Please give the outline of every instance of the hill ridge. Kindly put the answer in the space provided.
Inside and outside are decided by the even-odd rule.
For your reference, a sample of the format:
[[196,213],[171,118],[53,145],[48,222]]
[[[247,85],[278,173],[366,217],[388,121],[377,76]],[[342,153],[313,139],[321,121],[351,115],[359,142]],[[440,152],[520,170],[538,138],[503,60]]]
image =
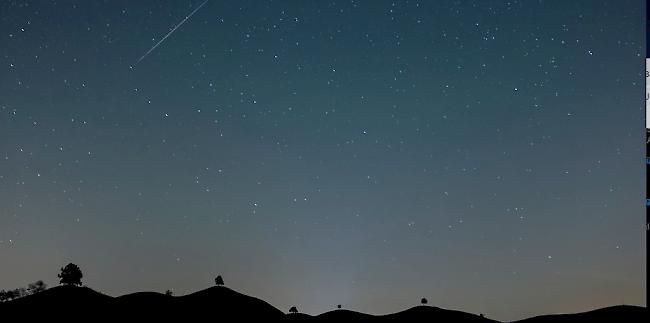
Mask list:
[[[103,320],[121,320],[133,318],[162,321],[196,319],[211,315],[222,321],[231,321],[252,320],[256,322],[382,322],[428,322],[432,321],[449,322],[499,322],[480,315],[428,305],[418,305],[395,313],[376,315],[345,309],[338,309],[313,315],[303,313],[287,314],[265,301],[249,295],[244,294],[225,286],[214,286],[183,295],[173,296],[151,291],[135,292],[114,297],[97,291],[89,287],[57,286],[32,295],[0,303],[0,312],[7,317],[22,316],[34,309],[70,320],[69,313],[75,313],[74,317],[85,321],[91,316],[100,313]],[[616,305],[578,313],[542,315],[524,319],[514,322],[529,323],[572,322],[611,320],[629,322],[644,322],[648,310],[644,307],[629,305]]]

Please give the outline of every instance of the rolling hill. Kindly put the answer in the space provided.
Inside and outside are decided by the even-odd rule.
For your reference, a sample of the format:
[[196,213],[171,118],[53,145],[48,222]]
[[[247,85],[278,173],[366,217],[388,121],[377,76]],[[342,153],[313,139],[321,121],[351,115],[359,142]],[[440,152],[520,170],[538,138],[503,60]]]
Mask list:
[[[0,318],[29,318],[40,317],[70,321],[131,321],[136,320],[169,322],[209,320],[219,322],[357,322],[382,323],[405,322],[498,322],[475,314],[429,306],[418,306],[388,315],[373,315],[342,309],[331,311],[314,316],[302,313],[286,314],[264,301],[250,296],[245,295],[223,286],[212,287],[182,296],[172,296],[154,292],[141,292],[114,297],[103,294],[86,287],[58,286],[36,294],[6,302],[0,303]],[[585,322],[646,322],[647,308],[622,305],[599,309],[583,313],[546,315],[517,321],[524,323]]]
[[557,323],[580,322],[623,322],[627,323],[646,322],[648,318],[648,313],[647,308],[643,307],[624,305],[618,305],[580,313],[568,314],[558,314],[538,316],[518,321],[515,322],[520,323]]

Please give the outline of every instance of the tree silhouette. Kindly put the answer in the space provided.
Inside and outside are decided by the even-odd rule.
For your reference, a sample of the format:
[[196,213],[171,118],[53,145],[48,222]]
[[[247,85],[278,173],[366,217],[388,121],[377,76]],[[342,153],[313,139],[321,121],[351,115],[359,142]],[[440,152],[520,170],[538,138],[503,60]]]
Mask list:
[[31,294],[35,294],[45,290],[47,287],[47,286],[42,280],[38,280],[38,281],[29,284],[27,289],[27,293],[31,295]]
[[224,284],[224,282],[221,275],[218,275],[215,279],[215,284],[218,286],[223,286]]
[[25,288],[17,288],[15,289],[6,291],[4,296],[6,301],[12,300],[23,297],[27,295],[27,292]]
[[0,291],[0,302],[8,301],[16,299],[26,295],[26,292],[24,288],[17,288],[13,290],[9,290],[5,291],[5,290]]
[[73,263],[69,263],[69,264],[62,268],[61,269],[61,273],[57,275],[60,280],[60,284],[64,285],[75,286],[81,286],[81,279],[83,275],[79,267]]
[[299,312],[298,311],[296,307],[294,306],[293,306],[289,309],[289,313],[295,314]]
[[22,287],[11,290],[6,290],[8,291],[2,290],[0,292],[0,302],[8,301],[19,298],[38,293],[46,289],[47,285],[41,280],[28,284],[28,288]]
[[4,292],[4,299],[5,301],[9,301],[15,298],[15,292],[12,290],[6,290],[8,291]]
[[340,309],[343,307],[339,304],[338,306],[337,304],[337,308]]
[[428,302],[429,301],[425,298],[422,298],[421,300],[421,304],[426,305]]
[[165,295],[167,296],[171,296],[173,295],[173,291],[172,291],[168,289],[168,290],[165,291]]
[[28,295],[27,291],[24,287],[20,287],[13,290],[13,298],[20,298]]

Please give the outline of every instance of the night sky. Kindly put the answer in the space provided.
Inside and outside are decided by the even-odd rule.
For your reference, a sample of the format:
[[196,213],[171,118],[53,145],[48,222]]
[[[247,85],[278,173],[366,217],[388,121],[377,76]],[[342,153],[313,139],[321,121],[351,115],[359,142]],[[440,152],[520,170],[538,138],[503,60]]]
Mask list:
[[147,56],[139,59],[204,1],[18,1],[1,2],[0,8],[0,289],[16,288],[39,279],[55,287],[59,268],[72,261],[83,269],[85,285],[113,296],[144,290],[185,294],[212,286],[215,275],[222,274],[228,287],[265,300],[283,311],[294,305],[301,311],[316,315],[340,304],[345,308],[382,315],[414,306],[425,296],[431,305],[479,313],[502,321],[555,312],[576,312],[614,304],[645,304],[644,165],[644,1],[228,1],[210,0]]

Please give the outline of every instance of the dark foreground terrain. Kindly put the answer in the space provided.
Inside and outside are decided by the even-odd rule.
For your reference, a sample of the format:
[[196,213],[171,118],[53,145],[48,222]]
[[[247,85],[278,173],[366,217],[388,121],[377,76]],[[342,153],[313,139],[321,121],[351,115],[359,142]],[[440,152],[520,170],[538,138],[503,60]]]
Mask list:
[[[242,294],[222,286],[213,287],[183,296],[170,296],[153,292],[143,292],[114,297],[102,294],[86,287],[60,286],[29,296],[6,302],[0,303],[0,320],[13,321],[17,319],[60,320],[67,322],[82,321],[86,322],[101,321],[144,321],[183,322],[192,320],[218,322],[371,322],[375,323],[404,322],[497,322],[478,315],[428,306],[418,306],[393,314],[377,316],[341,309],[314,316],[301,313],[286,314],[262,300]],[[615,306],[583,313],[541,316],[518,321],[528,323],[567,322],[646,322],[647,308],[632,306]]]

